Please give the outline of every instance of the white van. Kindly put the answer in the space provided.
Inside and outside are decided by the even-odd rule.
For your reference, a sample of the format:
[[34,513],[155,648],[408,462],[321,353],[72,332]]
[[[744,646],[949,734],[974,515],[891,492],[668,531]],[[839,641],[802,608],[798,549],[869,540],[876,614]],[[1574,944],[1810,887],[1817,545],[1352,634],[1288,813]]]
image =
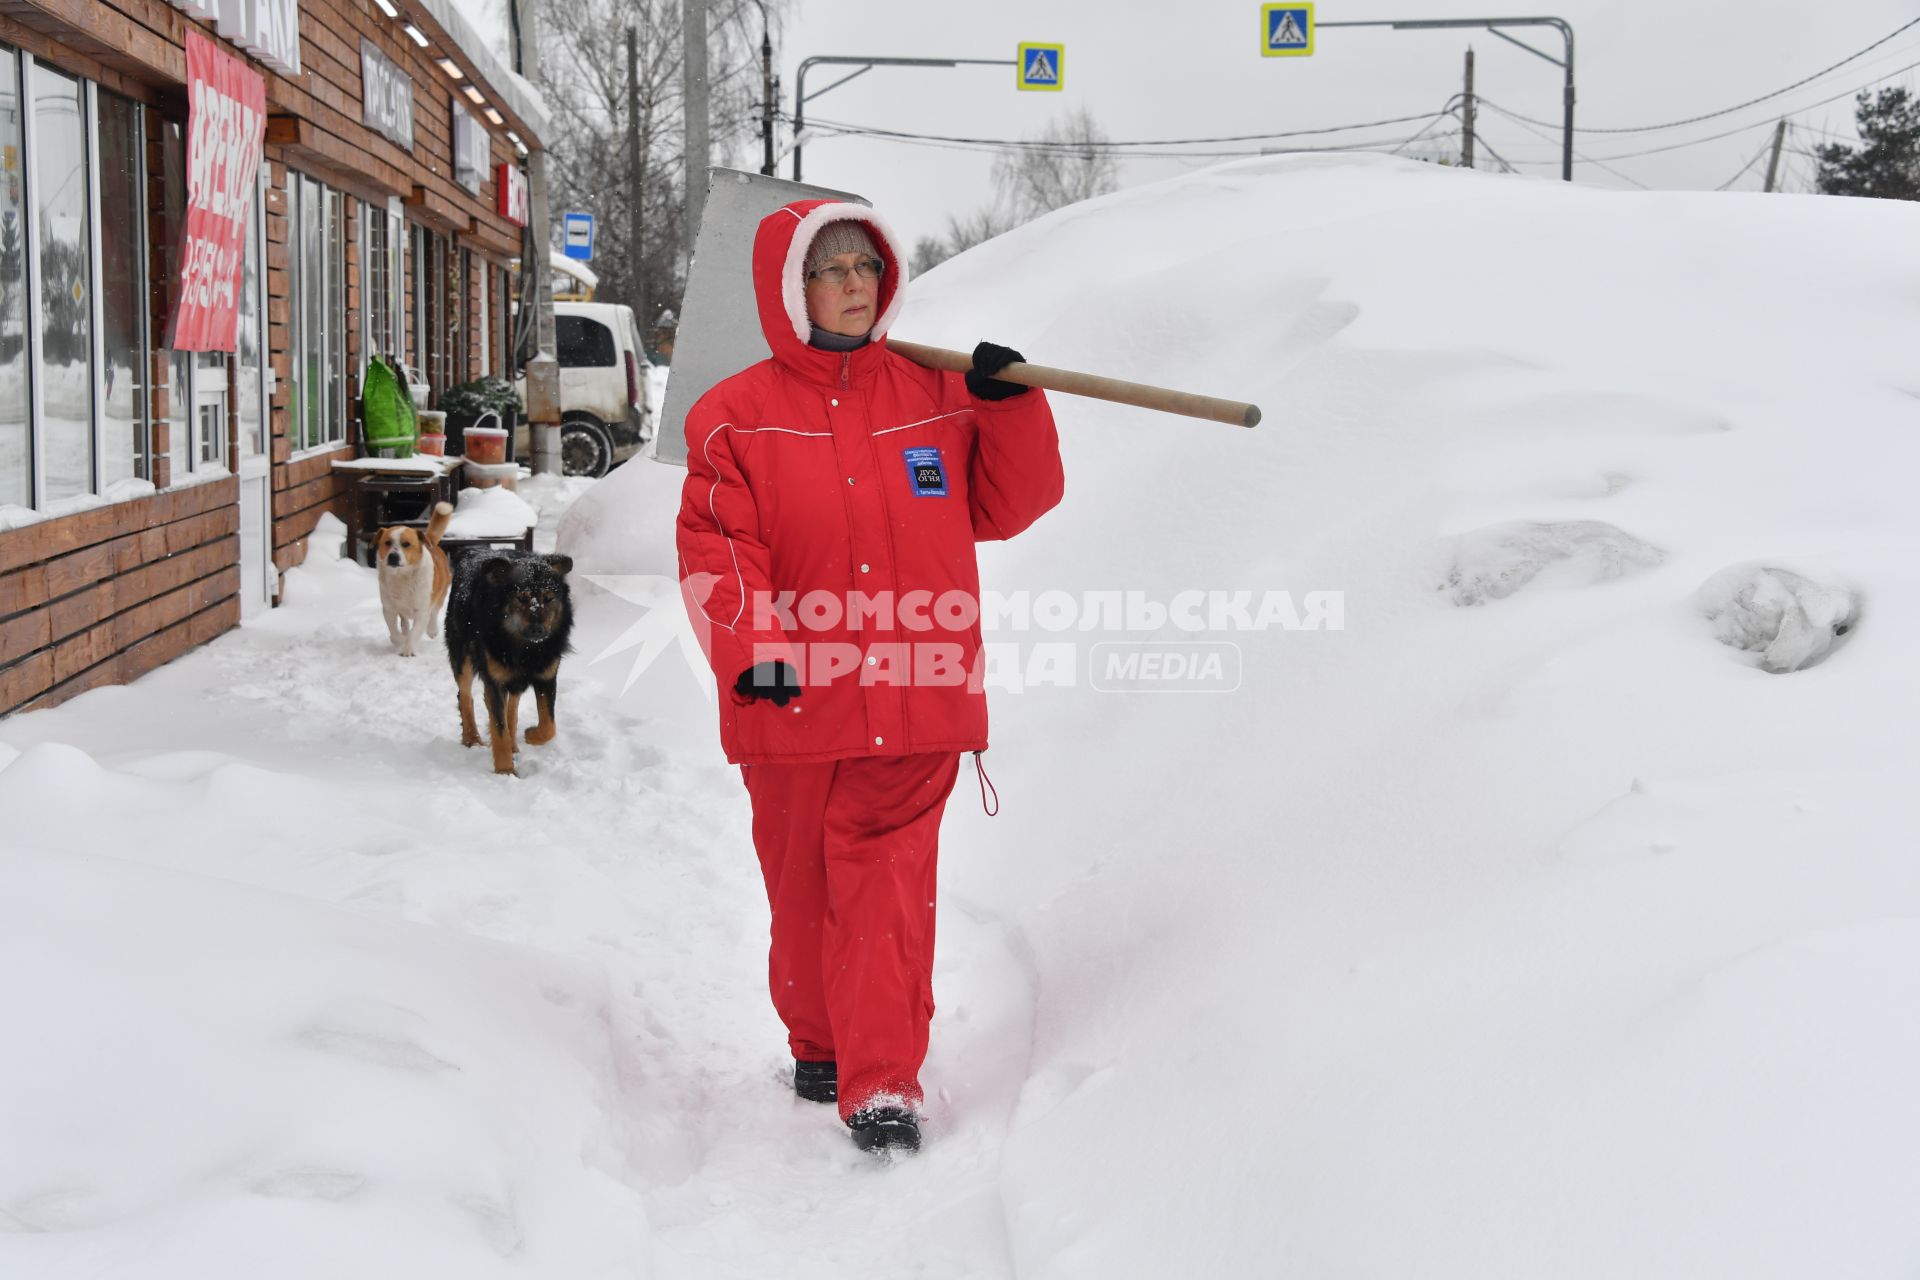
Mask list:
[[554,302],[562,416],[561,451],[564,474],[601,476],[640,450],[653,435],[654,424],[648,401],[650,364],[631,307],[620,303]]

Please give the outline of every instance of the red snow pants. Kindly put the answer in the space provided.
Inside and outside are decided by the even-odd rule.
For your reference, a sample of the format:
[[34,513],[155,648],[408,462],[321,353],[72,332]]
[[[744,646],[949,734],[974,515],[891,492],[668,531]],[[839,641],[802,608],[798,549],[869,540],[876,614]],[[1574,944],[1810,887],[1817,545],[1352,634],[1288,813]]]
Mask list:
[[741,766],[753,811],[752,830],[772,912],[769,982],[773,1003],[787,1030],[795,1059],[837,1062],[839,1114],[848,1119],[877,1094],[897,1095],[916,1110],[923,1097],[917,1077],[927,1051],[932,1000],[938,826],[958,773],[959,752],[943,752],[899,757],[859,757],[821,763],[764,763]]

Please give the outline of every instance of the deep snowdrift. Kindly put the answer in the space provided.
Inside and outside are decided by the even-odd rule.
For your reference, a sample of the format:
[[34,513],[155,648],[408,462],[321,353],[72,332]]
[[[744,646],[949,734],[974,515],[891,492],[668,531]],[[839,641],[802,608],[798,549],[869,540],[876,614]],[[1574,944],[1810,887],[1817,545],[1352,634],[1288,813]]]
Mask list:
[[[1,1242],[32,1274],[325,1275],[329,1248],[366,1275],[959,1276],[1894,1276],[1919,1267],[1920,862],[1911,857],[1916,580],[1920,282],[1910,206],[1794,197],[1610,193],[1365,157],[1247,161],[1075,207],[979,248],[915,284],[900,336],[961,347],[987,336],[1050,363],[1259,401],[1267,420],[1254,432],[1060,398],[1069,497],[1021,540],[982,549],[984,581],[1003,592],[1343,592],[1342,629],[996,633],[990,641],[1074,645],[1075,684],[995,693],[992,821],[963,782],[947,819],[928,1151],[907,1168],[870,1168],[820,1114],[780,1093],[780,1037],[760,989],[764,919],[738,785],[721,762],[667,577],[680,472],[640,459],[574,503],[559,536],[582,578],[579,654],[562,677],[560,740],[505,783],[456,746],[445,671],[387,658],[369,573],[319,562],[293,576],[288,609],[143,682],[0,725],[8,947],[0,1000],[39,1043],[4,1076],[0,1215]],[[1096,641],[1237,644],[1233,694],[1099,692]],[[173,994],[181,1016],[109,1037],[94,1021]],[[206,1095],[179,1115],[160,1084],[193,1076]],[[175,922],[171,942],[123,925],[142,911]]]

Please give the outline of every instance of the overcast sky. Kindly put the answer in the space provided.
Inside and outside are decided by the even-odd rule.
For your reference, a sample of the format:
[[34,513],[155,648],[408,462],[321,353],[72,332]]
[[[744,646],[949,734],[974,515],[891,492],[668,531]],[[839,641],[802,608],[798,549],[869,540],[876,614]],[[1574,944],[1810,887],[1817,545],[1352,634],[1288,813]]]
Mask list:
[[[1562,71],[1485,31],[1325,30],[1310,58],[1261,58],[1258,0],[975,0],[959,6],[909,0],[790,0],[785,29],[775,40],[785,111],[792,112],[797,64],[810,56],[866,55],[1013,59],[1019,41],[1064,44],[1064,89],[1058,92],[1018,92],[1012,67],[878,68],[808,104],[808,116],[902,131],[995,139],[1032,135],[1064,111],[1084,105],[1112,139],[1127,140],[1283,131],[1437,112],[1461,86],[1464,50],[1475,48],[1477,92],[1509,110],[1547,122],[1560,119]],[[1579,127],[1617,127],[1657,123],[1718,110],[1809,76],[1920,16],[1917,0],[1823,0],[1819,4],[1728,0],[1556,0],[1547,4],[1478,4],[1473,0],[1320,0],[1319,21],[1552,13],[1575,27]],[[1792,93],[1719,119],[1654,133],[1576,135],[1575,149],[1650,187],[1712,189],[1731,177],[1764,146],[1778,117],[1852,137],[1851,89],[1920,61],[1920,25],[1864,57]],[[989,200],[992,154],[849,137],[824,138],[805,149],[805,179],[869,197],[909,242]],[[1494,149],[1528,173],[1557,175],[1558,130],[1543,139],[1485,110],[1480,131]],[[1148,182],[1214,161],[1197,158],[1131,160],[1121,167],[1122,184]],[[1640,158],[1613,158],[1745,127],[1734,137]],[[1630,182],[1591,163],[1577,163],[1576,180],[1618,188]],[[1395,143],[1421,127],[1417,123],[1336,137]],[[1558,57],[1561,39],[1549,28],[1512,32]],[[1812,162],[1789,153],[1786,182],[1805,190]],[[809,72],[809,92],[824,87],[845,70],[819,66]],[[1759,190],[1762,165],[1756,165],[1735,188]],[[469,11],[503,7],[498,0],[460,0]],[[1914,86],[1920,72],[1907,71],[1881,83]],[[1816,137],[1800,130],[1789,145],[1809,147]],[[736,162],[757,169],[758,146]],[[1458,150],[1453,138],[1425,150]]]

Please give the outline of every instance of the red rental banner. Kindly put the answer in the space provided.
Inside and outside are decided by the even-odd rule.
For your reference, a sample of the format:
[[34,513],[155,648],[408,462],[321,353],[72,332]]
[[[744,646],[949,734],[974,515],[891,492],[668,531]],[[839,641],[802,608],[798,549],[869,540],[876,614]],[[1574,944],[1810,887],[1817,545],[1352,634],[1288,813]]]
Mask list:
[[170,347],[184,351],[234,351],[236,346],[237,309],[249,212],[263,150],[266,120],[264,78],[199,31],[189,27],[186,42],[190,100],[186,223],[179,253],[180,268]]

